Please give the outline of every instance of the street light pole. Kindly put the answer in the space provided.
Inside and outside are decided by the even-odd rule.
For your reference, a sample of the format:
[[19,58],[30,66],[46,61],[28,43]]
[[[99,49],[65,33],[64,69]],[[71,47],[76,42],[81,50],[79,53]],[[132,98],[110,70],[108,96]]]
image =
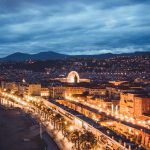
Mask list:
[[40,122],[40,137],[42,140],[42,124]]

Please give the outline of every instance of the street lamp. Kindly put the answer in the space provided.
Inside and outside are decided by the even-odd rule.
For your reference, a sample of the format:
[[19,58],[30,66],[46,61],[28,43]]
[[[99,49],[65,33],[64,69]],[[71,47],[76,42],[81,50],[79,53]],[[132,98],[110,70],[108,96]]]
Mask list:
[[74,130],[74,127],[72,126],[70,126],[69,130],[72,131]]
[[42,124],[40,122],[40,137],[42,140]]

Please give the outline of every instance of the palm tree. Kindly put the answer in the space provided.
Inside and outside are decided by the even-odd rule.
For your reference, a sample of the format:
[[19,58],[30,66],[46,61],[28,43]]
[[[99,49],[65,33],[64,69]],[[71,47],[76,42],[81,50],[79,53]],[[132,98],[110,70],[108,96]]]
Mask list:
[[48,115],[48,122],[49,120],[51,124],[52,122],[53,112],[49,112]]
[[[69,137],[69,136],[71,133],[70,132],[70,128],[69,128],[72,124],[70,122],[64,121],[63,125],[64,123],[63,133],[64,137],[70,138]],[[68,136],[67,137],[67,135],[68,135]]]
[[88,131],[86,131],[81,135],[81,139],[82,149],[87,149],[85,150],[90,149],[91,149],[95,147],[97,143],[97,140],[95,136],[92,132]]
[[71,141],[75,143],[75,147],[79,150],[80,150],[80,143],[81,131],[77,130],[74,130],[71,134]]
[[63,132],[66,128],[67,127],[67,123],[65,119],[63,118],[65,117],[61,117],[60,122],[59,120],[60,127],[59,127],[61,130],[63,135]]
[[56,123],[60,121],[62,117],[60,114],[54,114],[52,120],[53,118],[54,124],[54,129],[56,129]]
[[52,122],[51,121],[53,115],[53,111],[52,110],[48,108],[47,110],[48,120],[48,121]]
[[59,114],[57,116],[57,121],[56,121],[58,128],[58,130],[63,130],[64,125],[64,121],[65,121],[64,117]]

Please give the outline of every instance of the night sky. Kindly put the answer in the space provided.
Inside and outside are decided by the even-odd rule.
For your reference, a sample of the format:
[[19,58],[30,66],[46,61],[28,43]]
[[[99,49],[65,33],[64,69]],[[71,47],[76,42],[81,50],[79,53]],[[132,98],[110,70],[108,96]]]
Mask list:
[[111,53],[118,53],[140,51],[150,51],[150,0],[0,0],[0,58],[15,52],[34,53],[46,51],[51,51],[68,54],[97,54],[113,52]]

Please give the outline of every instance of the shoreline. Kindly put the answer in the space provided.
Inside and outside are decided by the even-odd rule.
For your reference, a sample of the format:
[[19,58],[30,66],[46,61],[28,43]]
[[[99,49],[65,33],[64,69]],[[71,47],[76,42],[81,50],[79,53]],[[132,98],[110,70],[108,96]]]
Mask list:
[[39,127],[35,129],[33,129],[31,128],[38,125],[38,122],[33,118],[32,120],[30,115],[26,113],[19,109],[9,109],[5,108],[2,106],[0,106],[0,149],[5,150],[21,150],[31,150],[48,150],[50,146],[54,150],[59,150],[58,146],[57,145],[53,139],[45,132],[43,132],[43,139],[40,138],[39,129]]

